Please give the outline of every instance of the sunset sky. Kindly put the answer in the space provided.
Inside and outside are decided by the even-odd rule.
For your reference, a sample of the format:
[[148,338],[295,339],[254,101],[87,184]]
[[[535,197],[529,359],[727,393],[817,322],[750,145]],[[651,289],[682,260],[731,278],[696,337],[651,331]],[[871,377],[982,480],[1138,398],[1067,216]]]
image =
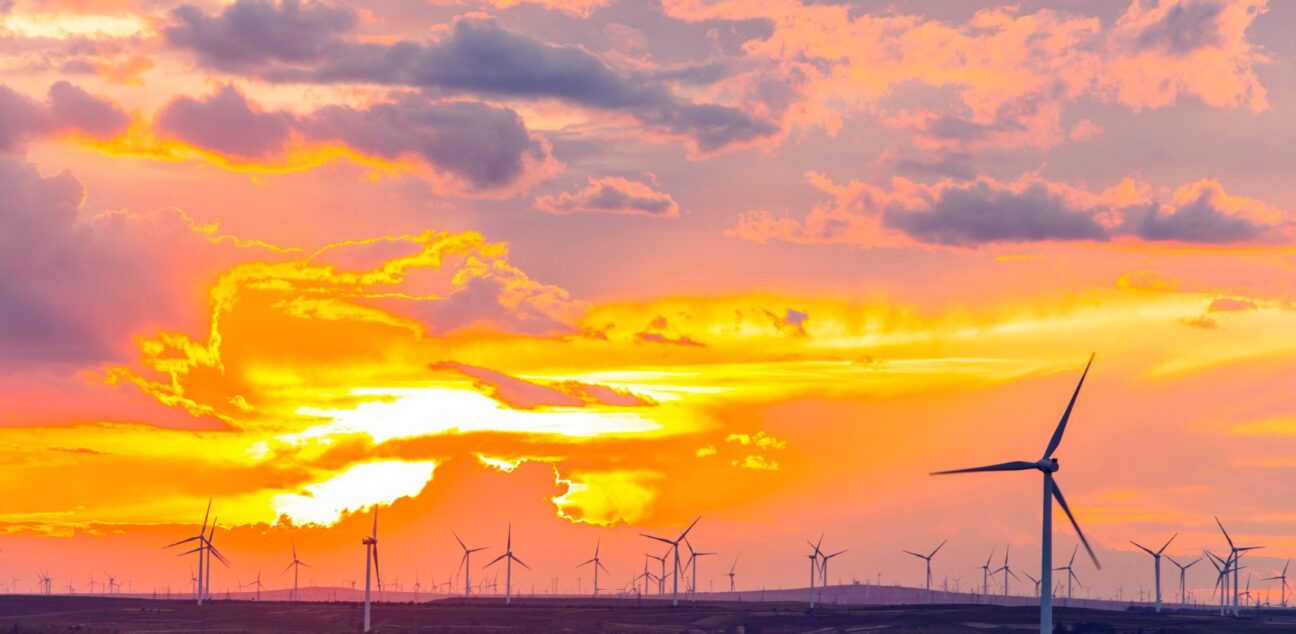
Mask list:
[[[577,569],[601,538],[608,590],[620,589],[658,548],[637,533],[677,531],[701,514],[694,546],[720,552],[698,574],[719,586],[735,556],[740,588],[803,586],[807,537],[850,552],[833,561],[833,576],[920,585],[924,568],[900,549],[927,551],[950,538],[932,566],[937,583],[979,584],[983,558],[1011,543],[1014,568],[1039,576],[1039,474],[928,477],[928,471],[1039,457],[1091,352],[1097,355],[1060,451],[1058,480],[1105,567],[1078,561],[1076,572],[1095,595],[1152,587],[1151,560],[1128,541],[1157,545],[1179,532],[1168,552],[1178,559],[1224,548],[1213,514],[1242,542],[1264,545],[1243,571],[1271,577],[1296,550],[1296,41],[1296,3],[1256,0],[947,1],[747,0],[0,0],[0,589],[34,590],[36,570],[49,569],[57,589],[111,573],[135,589],[188,588],[190,563],[160,547],[195,532],[209,498],[222,526],[215,543],[233,564],[214,573],[217,592],[263,574],[276,587],[294,541],[314,585],[344,585],[363,574],[367,510],[380,504],[383,580],[443,582],[459,561],[452,530],[495,556],[512,521],[514,549],[535,571],[514,571],[519,586],[576,588]],[[1068,558],[1076,537],[1058,515],[1055,560]],[[1208,597],[1215,572],[1203,561],[1188,582]]]

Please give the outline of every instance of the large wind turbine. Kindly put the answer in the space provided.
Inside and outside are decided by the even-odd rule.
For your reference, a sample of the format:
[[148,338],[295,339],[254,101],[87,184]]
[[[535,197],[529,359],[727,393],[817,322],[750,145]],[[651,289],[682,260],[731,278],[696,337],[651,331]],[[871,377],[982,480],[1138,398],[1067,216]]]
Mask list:
[[[937,472],[932,475],[997,471],[1039,470],[1043,475],[1042,551],[1041,564],[1041,582],[1046,587],[1052,587],[1052,503],[1055,498],[1070,521],[1096,567],[1102,568],[1069,508],[1053,475],[1059,468],[1059,461],[1052,456],[1059,446],[1079,393],[1093,360],[1091,356],[1068,404],[1041,458],[1035,462],[1017,461],[972,468]],[[1040,631],[1045,634],[1051,634],[1053,630],[1051,593],[1047,593],[1040,600],[1041,620]]]
[[[1207,549],[1205,553],[1210,561],[1217,571],[1217,578],[1215,583],[1215,587],[1218,591],[1220,604],[1220,615],[1225,616],[1227,608],[1228,574],[1232,559],[1232,555],[1226,560],[1219,557]],[[1214,589],[1212,596],[1215,594]]]
[[1153,551],[1131,540],[1129,542],[1153,557],[1155,570],[1155,611],[1159,613],[1162,606],[1161,583],[1161,559],[1162,555],[1165,550],[1177,535],[1176,532],[1158,551]]
[[290,569],[294,571],[293,584],[293,588],[290,600],[295,602],[300,600],[298,585],[299,577],[299,568],[302,566],[311,567],[299,559],[295,549],[295,542],[291,542],[292,546],[292,560],[280,575],[284,574]]
[[463,556],[460,563],[459,570],[463,570],[465,574],[464,589],[464,597],[471,595],[471,574],[470,576],[471,566],[470,557],[472,553],[487,549],[487,547],[469,548],[465,544],[453,530],[452,534],[463,550]]
[[528,566],[513,554],[511,547],[511,522],[508,527],[508,531],[506,541],[506,549],[504,553],[482,568],[487,568],[504,559],[506,566],[506,605],[511,604],[511,566],[512,562],[517,562],[525,568],[531,570]]
[[678,606],[678,579],[680,571],[680,565],[679,544],[686,538],[688,534],[700,520],[699,515],[676,539],[672,540],[665,538],[641,533],[642,536],[665,543],[670,545],[673,558],[672,583],[672,606]]
[[[191,550],[180,554],[180,556],[197,553],[198,557],[197,591],[196,595],[197,605],[202,606],[205,594],[204,565],[210,568],[210,562],[205,555],[209,550],[223,563],[227,563],[224,557],[210,545],[210,540],[207,534],[207,521],[210,514],[212,501],[209,497],[209,503],[198,535],[189,537],[168,545],[163,548],[169,548],[194,541],[198,542],[197,547]],[[209,583],[210,574],[205,577]]]
[[373,523],[371,535],[362,538],[362,543],[366,548],[366,570],[364,602],[364,611],[363,632],[369,632],[371,627],[371,567],[381,589],[382,585],[379,564],[377,531],[378,519],[378,508],[376,504],[373,508]]
[[1286,608],[1286,604],[1287,602],[1285,592],[1288,587],[1287,574],[1288,567],[1290,563],[1290,557],[1285,564],[1281,574],[1280,575],[1264,579],[1265,580],[1280,580],[1281,596],[1281,607]]
[[1218,517],[1215,517],[1217,524],[1226,538],[1230,548],[1230,557],[1225,566],[1224,572],[1227,576],[1230,562],[1232,566],[1233,578],[1232,582],[1234,595],[1233,600],[1233,608],[1234,616],[1240,616],[1239,600],[1240,596],[1239,589],[1239,569],[1240,558],[1244,552],[1261,548],[1260,546],[1237,547],[1223,526]]
[[1202,560],[1199,558],[1185,565],[1181,564],[1170,555],[1166,555],[1166,558],[1170,560],[1180,571],[1179,579],[1180,581],[1180,605],[1187,605],[1186,596],[1186,570]]
[[598,577],[599,569],[607,570],[601,562],[599,554],[601,543],[601,537],[596,543],[596,547],[593,558],[577,566],[577,568],[592,564],[593,568],[593,584],[594,586],[593,595],[594,600],[598,598],[599,586]]
[[944,540],[930,554],[926,555],[920,554],[912,551],[902,550],[904,552],[921,559],[925,560],[925,585],[929,605],[933,602],[931,586],[932,575],[931,572],[931,560],[948,540]]

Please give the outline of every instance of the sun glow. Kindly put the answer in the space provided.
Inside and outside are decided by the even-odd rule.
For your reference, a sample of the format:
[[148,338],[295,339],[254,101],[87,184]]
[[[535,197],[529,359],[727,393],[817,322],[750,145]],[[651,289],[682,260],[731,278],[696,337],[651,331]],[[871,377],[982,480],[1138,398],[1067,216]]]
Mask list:
[[279,494],[273,498],[272,505],[279,515],[285,516],[298,525],[309,524],[330,525],[336,523],[344,513],[359,511],[376,504],[389,504],[401,498],[418,495],[432,478],[435,466],[433,461],[380,461],[356,465],[325,480],[302,487],[304,492]]

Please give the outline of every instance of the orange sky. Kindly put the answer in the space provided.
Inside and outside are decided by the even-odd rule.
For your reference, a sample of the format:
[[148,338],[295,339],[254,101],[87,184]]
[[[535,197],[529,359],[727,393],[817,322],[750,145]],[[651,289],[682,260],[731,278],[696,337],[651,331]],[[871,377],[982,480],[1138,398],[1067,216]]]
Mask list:
[[[188,586],[188,565],[160,547],[193,532],[209,497],[220,520],[218,590],[285,567],[294,541],[314,583],[344,585],[360,575],[368,509],[381,507],[385,579],[444,581],[460,557],[450,530],[497,553],[511,521],[516,552],[533,567],[518,584],[575,589],[578,564],[600,539],[614,590],[638,572],[650,543],[637,533],[677,530],[701,514],[695,546],[721,552],[699,576],[717,581],[737,556],[739,587],[802,585],[804,540],[826,532],[839,576],[918,585],[923,570],[900,549],[928,551],[947,537],[933,574],[970,585],[985,554],[1010,542],[1019,569],[1038,568],[1038,481],[1017,473],[933,480],[928,471],[1027,458],[1042,449],[1090,352],[1097,356],[1060,452],[1060,482],[1105,567],[1076,571],[1097,595],[1151,584],[1148,562],[1127,540],[1160,543],[1178,531],[1171,555],[1194,558],[1223,544],[1211,515],[1261,550],[1248,565],[1270,577],[1296,548],[1291,479],[1296,435],[1292,190],[1295,7],[1256,1],[1191,0],[1095,6],[1033,1],[1010,9],[921,2],[828,4],[616,0],[430,3],[18,1],[0,6],[0,455],[0,588],[35,589],[35,570],[49,569],[58,588],[109,572],[141,589]],[[1208,593],[1212,576],[1200,565],[1189,584]],[[1056,561],[1075,539],[1058,523]]]

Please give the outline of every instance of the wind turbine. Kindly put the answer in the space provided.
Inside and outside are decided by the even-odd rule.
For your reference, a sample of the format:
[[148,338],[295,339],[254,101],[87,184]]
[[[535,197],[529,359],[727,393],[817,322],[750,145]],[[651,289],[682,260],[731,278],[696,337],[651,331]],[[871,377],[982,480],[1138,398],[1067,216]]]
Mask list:
[[1041,581],[1031,575],[1027,572],[1023,572],[1034,584],[1034,589],[1036,593],[1037,598],[1041,597],[1040,596],[1041,588]]
[[656,576],[658,588],[658,595],[663,597],[664,593],[666,556],[670,552],[668,549],[667,553],[661,556],[645,553],[646,556],[659,561],[660,567],[660,573]]
[[679,544],[686,538],[688,534],[700,520],[699,515],[676,539],[672,540],[665,538],[641,533],[642,536],[665,543],[670,545],[673,556],[672,587],[672,606],[678,606],[678,579],[680,571],[680,565]]
[[735,558],[727,575],[729,578],[729,592],[734,594],[735,590],[735,571],[737,560],[739,559]]
[[686,547],[689,549],[690,555],[686,568],[692,567],[692,581],[691,585],[692,597],[692,601],[696,604],[697,584],[697,560],[704,556],[708,556],[718,554],[713,552],[700,552],[696,551],[692,548],[691,543],[685,540]]
[[948,540],[944,540],[930,554],[926,555],[921,554],[911,551],[903,550],[903,552],[924,560],[926,572],[925,577],[925,584],[929,605],[933,602],[931,586],[932,575],[931,574],[931,560]]
[[[1237,547],[1223,526],[1218,517],[1214,517],[1217,523],[1225,537],[1230,547],[1230,556],[1229,560],[1232,564],[1233,578],[1233,589],[1234,593],[1233,606],[1234,616],[1239,616],[1239,598],[1240,598],[1238,578],[1240,558],[1244,552],[1261,548],[1261,546]],[[1229,565],[1227,561],[1224,572],[1227,574]]]
[[1057,571],[1067,570],[1067,596],[1066,604],[1069,608],[1073,595],[1073,589],[1072,582],[1080,583],[1078,578],[1073,569],[1075,558],[1078,552],[1078,545],[1073,548],[1073,553],[1066,566],[1057,567],[1052,570]]
[[1218,557],[1208,550],[1205,553],[1217,571],[1217,577],[1212,594],[1214,598],[1216,590],[1218,590],[1220,605],[1220,615],[1225,616],[1227,609],[1227,594],[1229,566],[1232,560],[1232,555],[1226,560]]
[[810,566],[809,603],[809,608],[813,609],[815,605],[815,581],[818,559],[821,554],[820,546],[822,543],[823,535],[820,536],[819,543],[812,543],[807,540],[807,544],[812,548],[808,555]]
[[825,590],[828,584],[828,566],[829,560],[848,551],[844,549],[830,554],[821,554],[821,590]]
[[240,585],[240,588],[248,586],[253,586],[256,590],[256,601],[261,601],[261,591],[263,587],[261,579],[261,569],[258,569],[258,573],[255,579],[247,584]]
[[295,549],[295,542],[291,542],[292,552],[292,560],[285,569],[281,572],[281,576],[286,573],[290,568],[294,571],[293,584],[293,588],[290,600],[295,602],[300,600],[298,580],[299,582],[299,568],[302,566],[311,567],[299,559]]
[[362,538],[362,543],[366,548],[366,579],[364,599],[364,609],[363,632],[369,632],[371,628],[371,568],[381,589],[381,577],[379,565],[377,530],[378,520],[378,508],[376,504],[373,508],[373,522],[371,535]]
[[1287,602],[1285,592],[1288,587],[1287,574],[1288,567],[1290,563],[1290,557],[1285,564],[1281,574],[1280,575],[1264,579],[1265,580],[1280,580],[1281,596],[1281,607],[1286,608],[1286,604]]
[[643,571],[640,576],[635,579],[636,583],[640,577],[644,579],[644,586],[643,595],[649,595],[649,581],[654,580],[654,575],[648,571],[648,559],[655,556],[648,553],[644,553],[645,557]]
[[1154,551],[1131,540],[1129,542],[1153,557],[1155,570],[1155,598],[1156,602],[1155,611],[1159,613],[1162,605],[1161,592],[1161,558],[1163,553],[1171,542],[1177,537],[1177,532],[1158,550]]
[[[1052,501],[1056,500],[1067,516],[1096,567],[1102,568],[1069,508],[1053,474],[1059,469],[1059,461],[1052,457],[1060,443],[1077,398],[1093,359],[1092,354],[1078,384],[1041,458],[1036,462],[1017,461],[972,468],[937,472],[932,475],[998,471],[1039,470],[1043,475],[1042,551],[1041,564],[1041,581],[1045,585],[1052,588]],[[1041,633],[1051,634],[1053,629],[1051,594],[1041,598]]]
[[992,551],[988,556],[986,562],[981,567],[983,574],[983,596],[987,601],[989,596],[988,591],[988,582],[990,575],[990,566],[995,550],[992,546]]
[[50,595],[52,592],[52,576],[51,578],[46,570],[42,572],[38,572],[39,588],[40,588],[39,592],[46,595]]
[[[210,514],[212,501],[210,497],[207,509],[198,535],[186,538],[163,547],[169,548],[197,540],[198,544],[196,548],[180,554],[179,556],[198,553],[197,596],[197,605],[202,606],[205,595],[204,578],[204,565],[210,568],[210,563],[204,555],[209,549],[221,561],[227,564],[225,558],[215,549],[210,544],[210,540],[207,536],[207,520]],[[109,590],[110,595],[112,589],[110,583]],[[207,580],[211,577],[208,573]]]
[[608,571],[601,562],[599,555],[601,544],[601,537],[596,543],[596,547],[593,558],[577,566],[579,568],[588,565],[593,565],[593,583],[594,587],[593,594],[593,598],[597,600],[599,589],[598,575],[600,567],[605,571]]
[[464,589],[464,597],[470,596],[471,592],[471,566],[470,557],[472,553],[487,549],[487,547],[472,548],[468,548],[465,544],[453,530],[452,534],[463,550],[463,555],[459,567],[456,571],[456,576],[459,570],[463,570],[465,574]]
[[509,523],[506,541],[506,549],[504,553],[482,568],[487,568],[502,560],[505,560],[506,574],[506,605],[511,605],[511,565],[514,561],[518,563],[528,570],[531,568],[514,555],[511,549],[511,523]]
[[1187,605],[1185,589],[1186,589],[1186,570],[1202,560],[1199,558],[1185,565],[1179,563],[1178,561],[1174,560],[1172,556],[1166,555],[1166,558],[1170,560],[1180,571],[1180,605]]
[[1017,579],[1016,575],[1011,571],[1009,564],[1010,544],[1006,548],[1003,567],[993,572],[997,573],[1004,572],[1003,594],[1006,600],[1009,595],[1009,583],[1008,578],[1010,575],[1015,579]]

